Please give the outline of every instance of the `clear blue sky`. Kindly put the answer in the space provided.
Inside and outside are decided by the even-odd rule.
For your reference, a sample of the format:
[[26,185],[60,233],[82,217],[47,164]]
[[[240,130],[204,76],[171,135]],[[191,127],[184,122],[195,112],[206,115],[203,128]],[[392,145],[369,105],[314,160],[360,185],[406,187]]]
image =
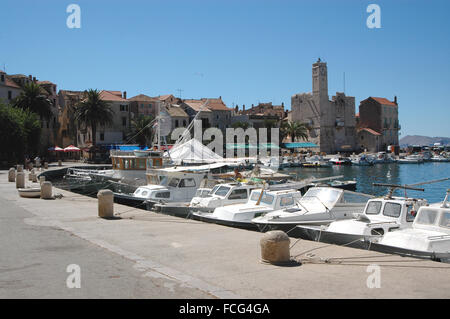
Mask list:
[[[5,64],[8,73],[32,74],[41,80],[49,80],[57,84],[59,89],[82,90],[89,88],[127,91],[129,97],[142,93],[152,96],[171,93],[178,96],[178,89],[183,89],[182,98],[221,97],[229,106],[271,101],[276,104],[283,102],[290,109],[290,98],[295,93],[311,91],[311,64],[319,57],[328,63],[330,96],[343,89],[343,73],[346,73],[346,95],[356,96],[356,112],[360,101],[372,95],[393,99],[394,95],[398,96],[402,136],[414,134],[433,136],[450,136],[449,96],[450,72],[450,1],[422,1],[404,0],[376,1],[339,0],[328,1],[202,0],[164,1],[44,0],[40,1],[2,0],[0,12],[0,69]],[[66,28],[66,8],[71,2],[81,6],[81,29]],[[366,28],[367,7],[371,2],[381,6],[381,29]]]

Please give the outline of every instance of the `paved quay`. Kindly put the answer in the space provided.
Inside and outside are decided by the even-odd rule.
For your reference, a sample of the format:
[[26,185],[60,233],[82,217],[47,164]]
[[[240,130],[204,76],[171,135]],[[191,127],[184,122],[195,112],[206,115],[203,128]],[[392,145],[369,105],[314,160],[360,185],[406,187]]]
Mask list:
[[[90,284],[84,285],[74,293],[67,293],[62,297],[121,297],[116,291],[131,289],[135,282],[142,283],[138,294],[124,294],[130,297],[165,298],[450,298],[450,265],[307,241],[291,239],[291,255],[303,257],[303,265],[295,267],[279,267],[260,263],[260,233],[162,215],[121,205],[114,204],[115,213],[119,218],[111,220],[97,218],[97,200],[55,188],[53,193],[60,193],[64,197],[54,200],[28,199],[19,197],[14,183],[7,183],[7,171],[0,171],[0,212],[1,238],[0,255],[17,260],[28,259],[27,265],[19,265],[5,270],[5,259],[0,257],[0,297],[15,296],[14,288],[20,290],[20,296],[28,297],[39,290],[40,286],[48,291],[43,296],[51,296],[57,280],[63,280],[64,286],[67,273],[53,277],[38,261],[34,262],[32,257],[46,259],[47,254],[62,264],[80,264],[82,276],[96,282],[97,293],[82,293]],[[31,237],[26,233],[39,232],[39,229],[48,229],[76,239],[76,243],[64,238]],[[380,266],[380,288],[368,288],[367,281],[374,272],[368,272],[368,266],[373,264]],[[31,272],[35,275],[35,285],[8,288],[8,284],[21,280],[15,271],[24,276]],[[39,240],[48,242],[52,238],[54,249],[39,249]],[[113,274],[120,268],[120,281]],[[324,263],[320,261],[334,257],[331,263]]]

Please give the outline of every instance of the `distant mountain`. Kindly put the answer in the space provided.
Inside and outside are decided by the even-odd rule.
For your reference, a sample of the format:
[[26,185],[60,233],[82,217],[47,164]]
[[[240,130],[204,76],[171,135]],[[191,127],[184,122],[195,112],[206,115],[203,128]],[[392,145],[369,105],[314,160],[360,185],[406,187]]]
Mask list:
[[412,136],[408,135],[400,139],[399,143],[401,147],[412,145],[427,146],[431,146],[435,144],[433,143],[441,143],[441,145],[450,145],[450,138],[446,137],[432,137],[413,135]]

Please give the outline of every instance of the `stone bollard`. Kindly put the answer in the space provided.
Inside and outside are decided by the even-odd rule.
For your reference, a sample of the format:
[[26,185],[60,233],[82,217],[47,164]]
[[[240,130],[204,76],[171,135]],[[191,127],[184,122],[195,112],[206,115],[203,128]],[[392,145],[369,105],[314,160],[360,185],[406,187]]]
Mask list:
[[22,172],[18,172],[16,176],[16,188],[25,188],[25,175],[23,171]]
[[16,172],[14,168],[10,168],[8,172],[8,181],[11,182],[15,182],[16,174]]
[[107,189],[104,189],[99,191],[97,195],[98,201],[98,216],[102,218],[110,218],[114,217],[114,213],[113,202],[114,196],[112,191]]
[[34,173],[34,169],[33,169],[29,172],[28,176],[28,180],[31,181],[32,181],[32,176]]
[[58,160],[58,166],[62,166],[62,161],[60,160]]
[[23,165],[17,165],[17,172],[23,172]]
[[290,240],[285,232],[276,230],[277,231],[270,231],[264,234],[260,241],[261,249],[261,258],[263,262],[272,263],[274,264],[279,263],[288,263],[291,261],[290,256]]
[[44,181],[41,185],[41,199],[53,199],[52,188],[52,183],[48,181]]
[[45,176],[41,176],[40,175],[39,180],[41,187],[44,181],[45,183]]
[[37,178],[37,174],[32,174],[32,181],[33,183],[37,183],[38,182]]
[[47,169],[48,169],[48,162],[44,162],[44,168]]

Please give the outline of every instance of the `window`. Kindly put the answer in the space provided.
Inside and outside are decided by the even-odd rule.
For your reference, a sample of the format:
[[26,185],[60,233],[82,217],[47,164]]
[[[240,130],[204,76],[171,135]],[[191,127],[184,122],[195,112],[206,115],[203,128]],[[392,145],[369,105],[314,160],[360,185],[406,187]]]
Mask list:
[[172,178],[168,184],[169,187],[177,187],[180,180],[177,178],[173,178],[173,180]]
[[127,121],[126,117],[122,117],[122,126],[126,126],[127,125]]
[[419,224],[423,224],[428,225],[434,224],[437,216],[437,211],[435,210],[425,209],[421,209],[419,213],[415,222]]
[[443,212],[441,218],[439,222],[439,225],[443,227],[450,228],[450,213],[448,212]]
[[155,194],[155,198],[170,198],[170,192],[164,191],[166,192],[158,192]]
[[2,74],[1,77],[1,82],[4,82],[5,80],[4,74]]
[[413,209],[413,206],[411,205],[410,204],[407,208],[406,221],[409,222],[413,222],[415,218],[415,217],[416,216],[411,213]]
[[395,203],[387,202],[384,207],[383,214],[384,215],[390,217],[399,217],[401,212],[401,205],[397,203]]
[[141,108],[144,108],[144,104],[141,104]]
[[179,123],[179,121],[177,120],[175,120],[175,127],[178,127]]
[[370,215],[375,215],[380,213],[381,205],[382,207],[382,202],[380,201],[372,201],[368,203],[365,214]]
[[294,200],[293,197],[282,197],[280,201],[280,206],[292,206],[294,204]]
[[182,179],[179,185],[179,187],[194,187],[196,186],[195,182],[193,178],[185,178],[187,179]]
[[8,91],[8,100],[11,100],[12,98],[12,91]]
[[120,105],[120,111],[128,111],[128,105]]
[[220,186],[215,193],[215,195],[224,197],[229,192],[230,188],[231,187],[221,186]]
[[100,133],[100,140],[103,141],[104,141],[104,133]]
[[246,199],[248,196],[247,190],[245,189],[235,189],[237,190],[233,190],[229,196],[228,199],[232,200],[237,199]]
[[186,120],[183,120],[183,126],[186,127]]

